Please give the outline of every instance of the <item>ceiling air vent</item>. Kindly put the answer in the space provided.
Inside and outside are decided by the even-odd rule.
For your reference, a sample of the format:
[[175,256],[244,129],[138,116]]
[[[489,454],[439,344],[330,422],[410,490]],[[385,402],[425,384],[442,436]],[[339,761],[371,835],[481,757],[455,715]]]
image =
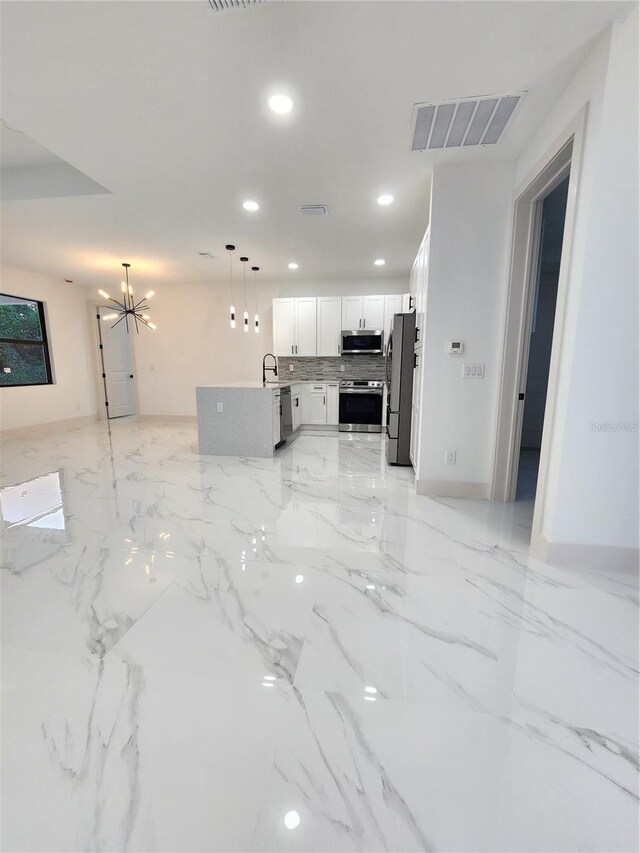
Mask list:
[[327,205],[321,204],[314,205],[308,205],[300,206],[299,209],[302,215],[313,216],[326,215],[328,211]]
[[208,4],[215,13],[232,9],[245,8],[255,4],[263,0],[207,0]]
[[416,151],[447,148],[495,144],[499,142],[525,93],[521,92],[517,94],[475,97],[452,101],[414,105],[412,150]]

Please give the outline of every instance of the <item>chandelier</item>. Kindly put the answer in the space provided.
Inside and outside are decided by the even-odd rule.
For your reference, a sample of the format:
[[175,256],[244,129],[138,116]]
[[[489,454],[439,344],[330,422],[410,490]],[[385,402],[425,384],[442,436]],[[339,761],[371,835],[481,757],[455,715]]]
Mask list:
[[122,294],[119,300],[113,298],[103,290],[98,291],[99,295],[108,300],[114,304],[114,313],[108,314],[101,317],[105,321],[117,320],[111,327],[112,329],[124,320],[127,332],[129,334],[129,317],[135,325],[136,331],[139,334],[139,322],[153,330],[157,328],[155,324],[150,321],[150,316],[144,312],[149,309],[148,301],[154,294],[153,290],[148,291],[143,298],[136,302],[134,298],[134,292],[132,287],[129,283],[128,271],[131,265],[123,262],[125,273],[125,280],[121,282],[121,288]]

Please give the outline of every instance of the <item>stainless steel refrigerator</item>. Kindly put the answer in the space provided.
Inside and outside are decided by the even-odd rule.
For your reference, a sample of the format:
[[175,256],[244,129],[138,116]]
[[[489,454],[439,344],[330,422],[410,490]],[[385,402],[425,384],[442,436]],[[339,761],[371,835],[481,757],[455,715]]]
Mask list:
[[386,351],[385,365],[387,389],[387,460],[390,464],[411,466],[409,453],[410,449],[413,380],[415,331],[415,312],[394,315],[391,331]]

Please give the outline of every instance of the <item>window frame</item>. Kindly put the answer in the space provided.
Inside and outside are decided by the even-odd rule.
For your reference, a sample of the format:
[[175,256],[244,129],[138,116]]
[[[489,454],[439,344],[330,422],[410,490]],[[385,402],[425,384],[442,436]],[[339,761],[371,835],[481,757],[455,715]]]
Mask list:
[[50,385],[54,384],[49,345],[49,341],[45,309],[45,304],[43,301],[13,294],[5,293],[0,293],[0,296],[5,296],[10,298],[33,303],[37,305],[40,325],[42,332],[42,340],[32,340],[16,338],[6,338],[0,335],[0,344],[5,343],[12,344],[38,346],[42,347],[44,351],[44,360],[47,380],[43,382],[25,382],[6,384],[0,384],[0,388],[32,387]]

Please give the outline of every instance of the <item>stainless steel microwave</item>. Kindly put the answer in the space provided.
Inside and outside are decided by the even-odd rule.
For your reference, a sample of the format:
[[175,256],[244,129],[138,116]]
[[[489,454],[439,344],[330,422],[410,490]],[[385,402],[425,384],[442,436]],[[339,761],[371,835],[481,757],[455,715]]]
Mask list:
[[377,353],[379,354],[383,352],[384,334],[383,330],[342,330],[342,354],[354,354]]

